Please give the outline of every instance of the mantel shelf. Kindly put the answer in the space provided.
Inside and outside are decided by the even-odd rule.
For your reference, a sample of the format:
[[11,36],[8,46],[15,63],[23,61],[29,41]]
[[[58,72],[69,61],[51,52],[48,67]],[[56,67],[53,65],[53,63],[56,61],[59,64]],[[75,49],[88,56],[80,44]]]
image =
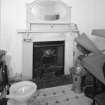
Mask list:
[[75,25],[73,23],[67,22],[50,22],[52,21],[48,22],[44,21],[46,22],[30,22],[30,24],[43,25]]

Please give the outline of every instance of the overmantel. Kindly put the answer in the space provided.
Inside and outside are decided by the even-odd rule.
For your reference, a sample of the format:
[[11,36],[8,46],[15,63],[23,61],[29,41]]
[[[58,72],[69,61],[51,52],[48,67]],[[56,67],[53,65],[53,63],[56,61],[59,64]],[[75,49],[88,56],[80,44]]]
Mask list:
[[70,22],[71,18],[71,7],[67,5],[61,0],[36,0],[31,3],[29,3],[25,6],[27,6],[27,24],[34,23],[39,22],[37,23],[48,22],[56,22],[54,23],[61,22]]

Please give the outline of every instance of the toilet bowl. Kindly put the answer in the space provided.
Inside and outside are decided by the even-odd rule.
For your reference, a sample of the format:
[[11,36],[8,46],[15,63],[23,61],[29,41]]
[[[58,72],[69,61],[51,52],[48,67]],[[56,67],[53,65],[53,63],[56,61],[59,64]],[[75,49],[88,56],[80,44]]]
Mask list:
[[9,99],[14,101],[15,105],[27,105],[27,102],[32,96],[36,91],[37,87],[37,85],[31,81],[20,81],[22,82],[13,83],[15,84],[11,85],[9,92],[10,90],[10,94],[5,96],[7,97],[5,98],[9,98]]

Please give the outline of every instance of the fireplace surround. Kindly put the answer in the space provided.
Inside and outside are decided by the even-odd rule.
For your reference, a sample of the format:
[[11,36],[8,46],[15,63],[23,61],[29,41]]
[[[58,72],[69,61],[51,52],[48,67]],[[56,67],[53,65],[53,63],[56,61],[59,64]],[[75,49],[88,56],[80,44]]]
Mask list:
[[[76,24],[71,23],[71,14],[70,16],[71,11],[71,7],[67,6],[66,4],[59,0],[37,0],[33,2],[26,5],[27,9],[27,29],[18,31],[18,34],[21,34],[23,39],[22,42],[22,49],[23,53],[22,57],[23,63],[23,69],[22,74],[23,79],[32,79],[36,77],[37,75],[37,73],[33,70],[37,68],[35,67],[38,66],[39,68],[39,64],[43,63],[41,61],[37,66],[36,60],[37,62],[41,56],[42,56],[46,57],[43,60],[44,63],[42,64],[45,66],[49,66],[50,64],[54,65],[56,65],[54,69],[58,68],[57,67],[61,69],[61,74],[67,75],[70,74],[70,69],[73,65],[74,60],[73,62],[74,46],[74,38],[78,35],[78,31],[79,32],[77,27]],[[57,61],[57,57],[53,57],[57,55],[57,54],[61,57],[58,57],[58,58],[63,60],[64,61],[59,60]],[[41,46],[43,44],[45,47],[46,45],[46,48]],[[57,46],[62,46],[62,48],[58,47]],[[50,6],[46,5],[48,4],[52,5]],[[57,52],[58,51],[56,49],[61,50]],[[43,8],[43,12],[42,14],[42,10]],[[40,56],[40,53],[41,54],[43,55]],[[38,13],[38,15],[35,14]],[[57,62],[59,63],[57,64],[56,62]],[[56,3],[56,8],[55,6]],[[40,52],[42,51],[43,53]],[[46,70],[48,69],[47,67]]]

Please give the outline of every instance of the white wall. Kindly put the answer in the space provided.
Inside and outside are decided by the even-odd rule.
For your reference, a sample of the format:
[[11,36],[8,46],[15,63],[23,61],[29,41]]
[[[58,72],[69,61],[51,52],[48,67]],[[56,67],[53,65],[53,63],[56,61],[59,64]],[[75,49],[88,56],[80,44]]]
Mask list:
[[105,0],[64,0],[66,3],[72,6],[72,21],[78,24],[78,26],[81,32],[86,32],[87,34],[91,33],[91,29],[96,28],[105,28],[105,12],[104,14],[105,6]]
[[[0,0],[2,1],[1,10],[1,30],[0,43],[0,47],[7,50],[8,52],[8,54],[11,58],[12,70],[15,72],[21,72],[22,68],[21,63],[21,39],[19,35],[17,34],[17,30],[20,29],[25,29],[26,27],[26,7],[25,3],[33,1],[34,0]],[[88,34],[90,34],[92,29],[97,28],[105,28],[105,12],[104,14],[105,6],[105,0],[62,0],[65,2],[69,5],[72,6],[72,22],[75,22],[78,26],[81,33],[84,32],[85,32]]]
[[[1,38],[1,7],[0,9],[0,40]],[[0,1],[0,8],[1,6],[1,0]],[[1,46],[1,42],[0,44]]]
[[17,29],[25,28],[26,20],[25,4],[24,0],[2,0],[1,15],[1,30],[2,38],[1,40],[2,44],[1,48],[6,49],[8,53],[8,54],[11,58],[11,62],[12,70],[11,72],[19,72],[17,73],[21,72],[21,49],[20,51],[21,47],[21,42],[20,37],[17,33]]

